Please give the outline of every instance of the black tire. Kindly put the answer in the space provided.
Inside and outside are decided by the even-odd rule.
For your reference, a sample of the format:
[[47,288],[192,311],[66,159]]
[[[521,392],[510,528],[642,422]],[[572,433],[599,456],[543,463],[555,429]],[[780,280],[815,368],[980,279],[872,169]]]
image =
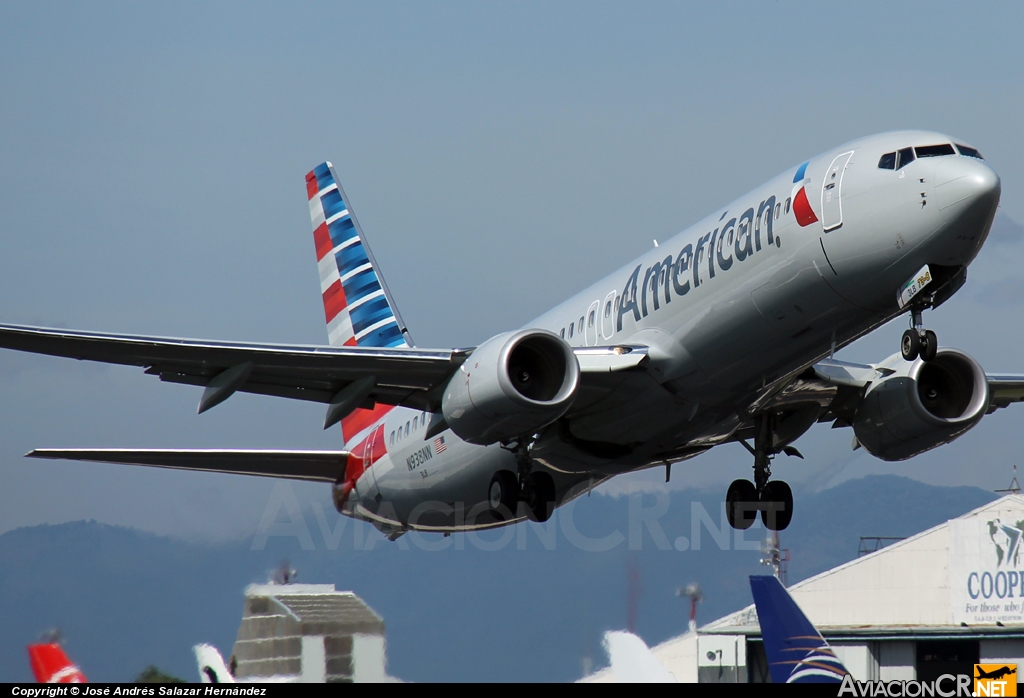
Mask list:
[[729,487],[726,496],[726,509],[728,522],[734,529],[743,530],[750,528],[756,519],[758,498],[756,488],[753,483],[747,480],[734,480]]
[[902,336],[900,350],[903,358],[908,361],[914,361],[919,355],[921,348],[921,341],[917,331],[913,329],[907,329]]
[[550,519],[554,509],[556,496],[555,487],[552,477],[546,472],[534,472],[527,476],[525,496],[528,513],[528,518],[532,521],[542,523]]
[[493,516],[500,521],[508,521],[514,519],[517,513],[519,497],[519,486],[517,476],[510,471],[500,470],[493,475],[488,491],[488,502]]
[[935,359],[938,347],[937,336],[933,331],[927,330],[921,340],[920,355],[921,359],[925,362],[929,362]]
[[761,496],[762,507],[761,512],[762,522],[768,530],[777,531],[785,530],[791,522],[793,511],[793,498],[790,486],[784,481],[774,480],[766,484]]

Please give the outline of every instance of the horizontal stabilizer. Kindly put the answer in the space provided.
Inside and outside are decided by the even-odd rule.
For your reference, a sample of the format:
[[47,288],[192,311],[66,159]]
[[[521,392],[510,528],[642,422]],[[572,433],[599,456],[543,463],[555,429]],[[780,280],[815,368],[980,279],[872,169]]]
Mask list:
[[261,476],[311,481],[336,482],[344,473],[348,455],[347,451],[301,451],[194,449],[38,449],[25,455],[34,458],[72,460],[148,466],[187,470]]

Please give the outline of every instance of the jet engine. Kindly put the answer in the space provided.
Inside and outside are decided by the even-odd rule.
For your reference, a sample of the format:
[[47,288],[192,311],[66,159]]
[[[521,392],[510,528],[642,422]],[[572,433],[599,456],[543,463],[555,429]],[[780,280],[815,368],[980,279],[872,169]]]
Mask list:
[[904,460],[954,440],[976,425],[987,412],[989,405],[989,386],[983,369],[973,358],[957,349],[939,349],[934,360],[906,363],[894,373],[871,384],[855,415],[854,429],[857,440],[871,454],[885,461]]
[[488,340],[473,351],[447,385],[442,400],[442,412],[448,425],[457,436],[471,443],[484,445],[532,434],[561,417],[574,401],[580,377],[579,364],[572,349],[563,339],[550,331],[533,329],[500,334]]

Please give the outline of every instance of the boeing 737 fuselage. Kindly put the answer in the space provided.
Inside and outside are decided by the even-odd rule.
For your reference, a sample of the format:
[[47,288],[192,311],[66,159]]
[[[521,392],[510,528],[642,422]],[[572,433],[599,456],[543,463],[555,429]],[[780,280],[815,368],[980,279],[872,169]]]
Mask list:
[[[310,348],[128,337],[17,327],[0,328],[0,347],[145,366],[163,379],[206,386],[201,412],[240,390],[327,403],[326,427],[342,420],[348,449],[344,452],[45,450],[33,455],[333,481],[335,506],[344,514],[370,521],[393,537],[411,529],[444,532],[502,525],[525,518],[546,521],[553,509],[617,474],[687,460],[717,445],[740,441],[754,456],[754,479],[734,481],[726,496],[731,525],[746,529],[759,512],[768,528],[785,529],[794,513],[790,487],[771,477],[771,461],[818,421],[853,428],[857,445],[883,460],[901,460],[954,440],[978,423],[987,412],[1024,398],[1024,377],[987,374],[964,352],[938,346],[936,335],[923,327],[922,310],[939,306],[964,284],[968,267],[986,240],[999,200],[1000,180],[975,149],[940,132],[900,131],[864,138],[826,152],[785,171],[518,330],[497,335],[471,350],[416,350],[329,163],[306,176],[331,348]],[[912,318],[897,354],[877,364],[861,365],[834,361],[834,352],[904,312]]]

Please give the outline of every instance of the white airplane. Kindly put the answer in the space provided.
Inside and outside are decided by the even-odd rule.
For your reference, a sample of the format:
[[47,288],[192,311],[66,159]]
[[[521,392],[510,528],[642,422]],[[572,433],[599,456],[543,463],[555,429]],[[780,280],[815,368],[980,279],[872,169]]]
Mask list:
[[[902,130],[856,140],[795,165],[524,326],[490,338],[474,349],[427,349],[415,347],[330,162],[308,173],[306,182],[330,346],[292,346],[131,336],[0,325],[0,347],[80,359],[138,366],[166,381],[204,386],[199,413],[241,391],[324,403],[326,428],[341,422],[347,450],[329,451],[40,449],[28,456],[144,465],[330,482],[339,513],[372,522],[392,539],[411,529],[442,532],[501,526],[527,518],[544,522],[553,509],[618,474],[687,460],[723,443],[740,442],[753,456],[753,479],[733,481],[726,496],[728,517],[734,527],[748,528],[759,513],[769,529],[785,529],[793,514],[792,492],[785,482],[770,479],[773,456],[799,454],[791,444],[818,421],[853,429],[856,445],[886,461],[902,460],[955,440],[996,408],[1024,399],[1024,375],[989,375],[964,351],[942,347],[922,323],[922,310],[940,306],[965,283],[967,267],[985,243],[999,200],[1000,180],[974,147],[942,133]],[[903,313],[912,318],[898,353],[878,363],[862,365],[832,360],[835,351]]]

